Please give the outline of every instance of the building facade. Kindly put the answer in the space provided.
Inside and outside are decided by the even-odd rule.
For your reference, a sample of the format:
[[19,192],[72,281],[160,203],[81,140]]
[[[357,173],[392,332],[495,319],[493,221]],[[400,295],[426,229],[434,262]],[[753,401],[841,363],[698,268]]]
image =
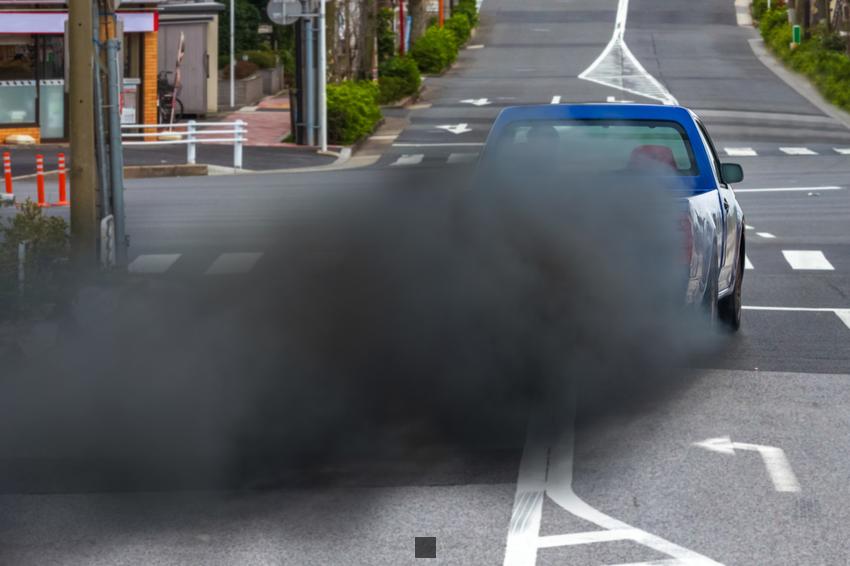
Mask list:
[[[38,142],[67,140],[68,134],[68,105],[66,83],[69,56],[65,40],[65,28],[68,15],[65,0],[24,1],[20,0],[0,0],[0,143],[4,143],[12,134],[26,134]],[[122,47],[124,88],[122,121],[134,123],[157,123],[158,32],[159,28],[158,0],[123,0],[118,15],[124,34]]]

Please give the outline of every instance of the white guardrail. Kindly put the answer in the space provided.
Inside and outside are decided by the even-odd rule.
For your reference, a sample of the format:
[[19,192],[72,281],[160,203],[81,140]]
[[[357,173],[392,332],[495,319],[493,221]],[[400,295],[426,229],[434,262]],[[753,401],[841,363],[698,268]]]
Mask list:
[[187,163],[196,164],[196,145],[208,143],[213,144],[233,143],[233,166],[237,169],[242,169],[243,163],[242,155],[244,142],[247,141],[247,127],[245,121],[237,120],[233,122],[198,122],[191,120],[185,123],[165,124],[122,124],[122,145],[127,146],[175,145],[186,145],[187,151]]

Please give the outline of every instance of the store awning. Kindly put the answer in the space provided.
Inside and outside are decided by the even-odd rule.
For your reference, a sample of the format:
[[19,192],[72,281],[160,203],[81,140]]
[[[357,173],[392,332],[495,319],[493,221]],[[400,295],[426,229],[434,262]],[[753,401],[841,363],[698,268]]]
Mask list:
[[[0,18],[0,34],[63,34],[68,16],[67,12],[3,12]],[[158,14],[154,12],[118,12],[118,18],[122,21],[125,33],[132,33],[156,31],[158,27]]]

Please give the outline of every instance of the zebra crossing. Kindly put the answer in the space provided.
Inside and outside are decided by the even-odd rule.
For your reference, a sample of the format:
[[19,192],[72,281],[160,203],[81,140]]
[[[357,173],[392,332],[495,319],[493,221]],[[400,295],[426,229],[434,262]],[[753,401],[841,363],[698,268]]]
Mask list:
[[391,155],[386,158],[383,165],[393,168],[418,166],[461,165],[467,165],[474,164],[477,160],[479,156],[479,152],[453,152],[448,154],[408,153]]
[[[207,257],[206,269],[197,272],[210,277],[247,274],[253,271],[265,254],[261,252],[225,252],[214,256],[211,262]],[[128,264],[127,271],[133,275],[146,275],[151,276],[171,274],[180,270],[181,263],[186,262],[187,254],[177,253],[153,253],[151,254],[139,254]]]
[[751,157],[774,156],[827,156],[829,155],[850,156],[850,147],[830,147],[826,146],[822,147],[790,146],[781,145],[779,146],[766,146],[762,147],[742,146],[728,146],[722,147],[722,152],[728,157]]
[[[806,272],[829,271],[836,271],[835,267],[822,250],[805,250],[781,249],[780,252],[785,265],[794,271]],[[752,260],[749,253],[745,258],[745,270],[756,270],[756,266],[763,262]],[[764,263],[769,263],[772,267],[776,267],[776,261],[772,259],[767,259],[762,256],[765,261]]]

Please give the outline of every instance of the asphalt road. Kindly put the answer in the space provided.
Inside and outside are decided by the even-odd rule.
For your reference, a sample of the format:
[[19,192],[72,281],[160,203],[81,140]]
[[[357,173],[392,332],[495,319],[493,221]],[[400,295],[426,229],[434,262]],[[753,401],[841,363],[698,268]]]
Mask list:
[[[737,24],[732,0],[686,2],[631,0],[623,41],[663,91],[641,76],[616,88],[592,68],[614,33],[617,0],[485,0],[481,28],[451,72],[429,80],[421,105],[397,116],[407,124],[395,139],[374,140],[365,150],[382,154],[374,167],[321,173],[131,181],[127,197],[131,263],[165,287],[170,278],[205,281],[214,267],[236,274],[282,270],[281,241],[316,257],[357,252],[355,248],[327,249],[318,242],[298,239],[300,226],[328,227],[355,213],[357,199],[421,198],[409,179],[435,171],[463,171],[463,163],[474,158],[499,108],[513,104],[623,100],[649,102],[668,95],[702,114],[721,153],[745,165],[746,179],[737,192],[747,218],[746,310],[742,330],[690,373],[686,386],[590,425],[566,408],[554,418],[556,434],[532,435],[501,450],[403,452],[329,472],[333,486],[276,484],[268,491],[91,492],[92,485],[73,492],[18,478],[25,492],[0,495],[0,548],[8,564],[500,564],[522,566],[553,564],[845,564],[850,553],[847,533],[850,341],[850,156],[837,150],[850,148],[850,132],[783,82],[755,56],[750,44],[757,32]],[[437,536],[437,560],[414,559],[415,536]],[[814,252],[815,270],[794,252]],[[577,78],[588,69],[597,82]]]

